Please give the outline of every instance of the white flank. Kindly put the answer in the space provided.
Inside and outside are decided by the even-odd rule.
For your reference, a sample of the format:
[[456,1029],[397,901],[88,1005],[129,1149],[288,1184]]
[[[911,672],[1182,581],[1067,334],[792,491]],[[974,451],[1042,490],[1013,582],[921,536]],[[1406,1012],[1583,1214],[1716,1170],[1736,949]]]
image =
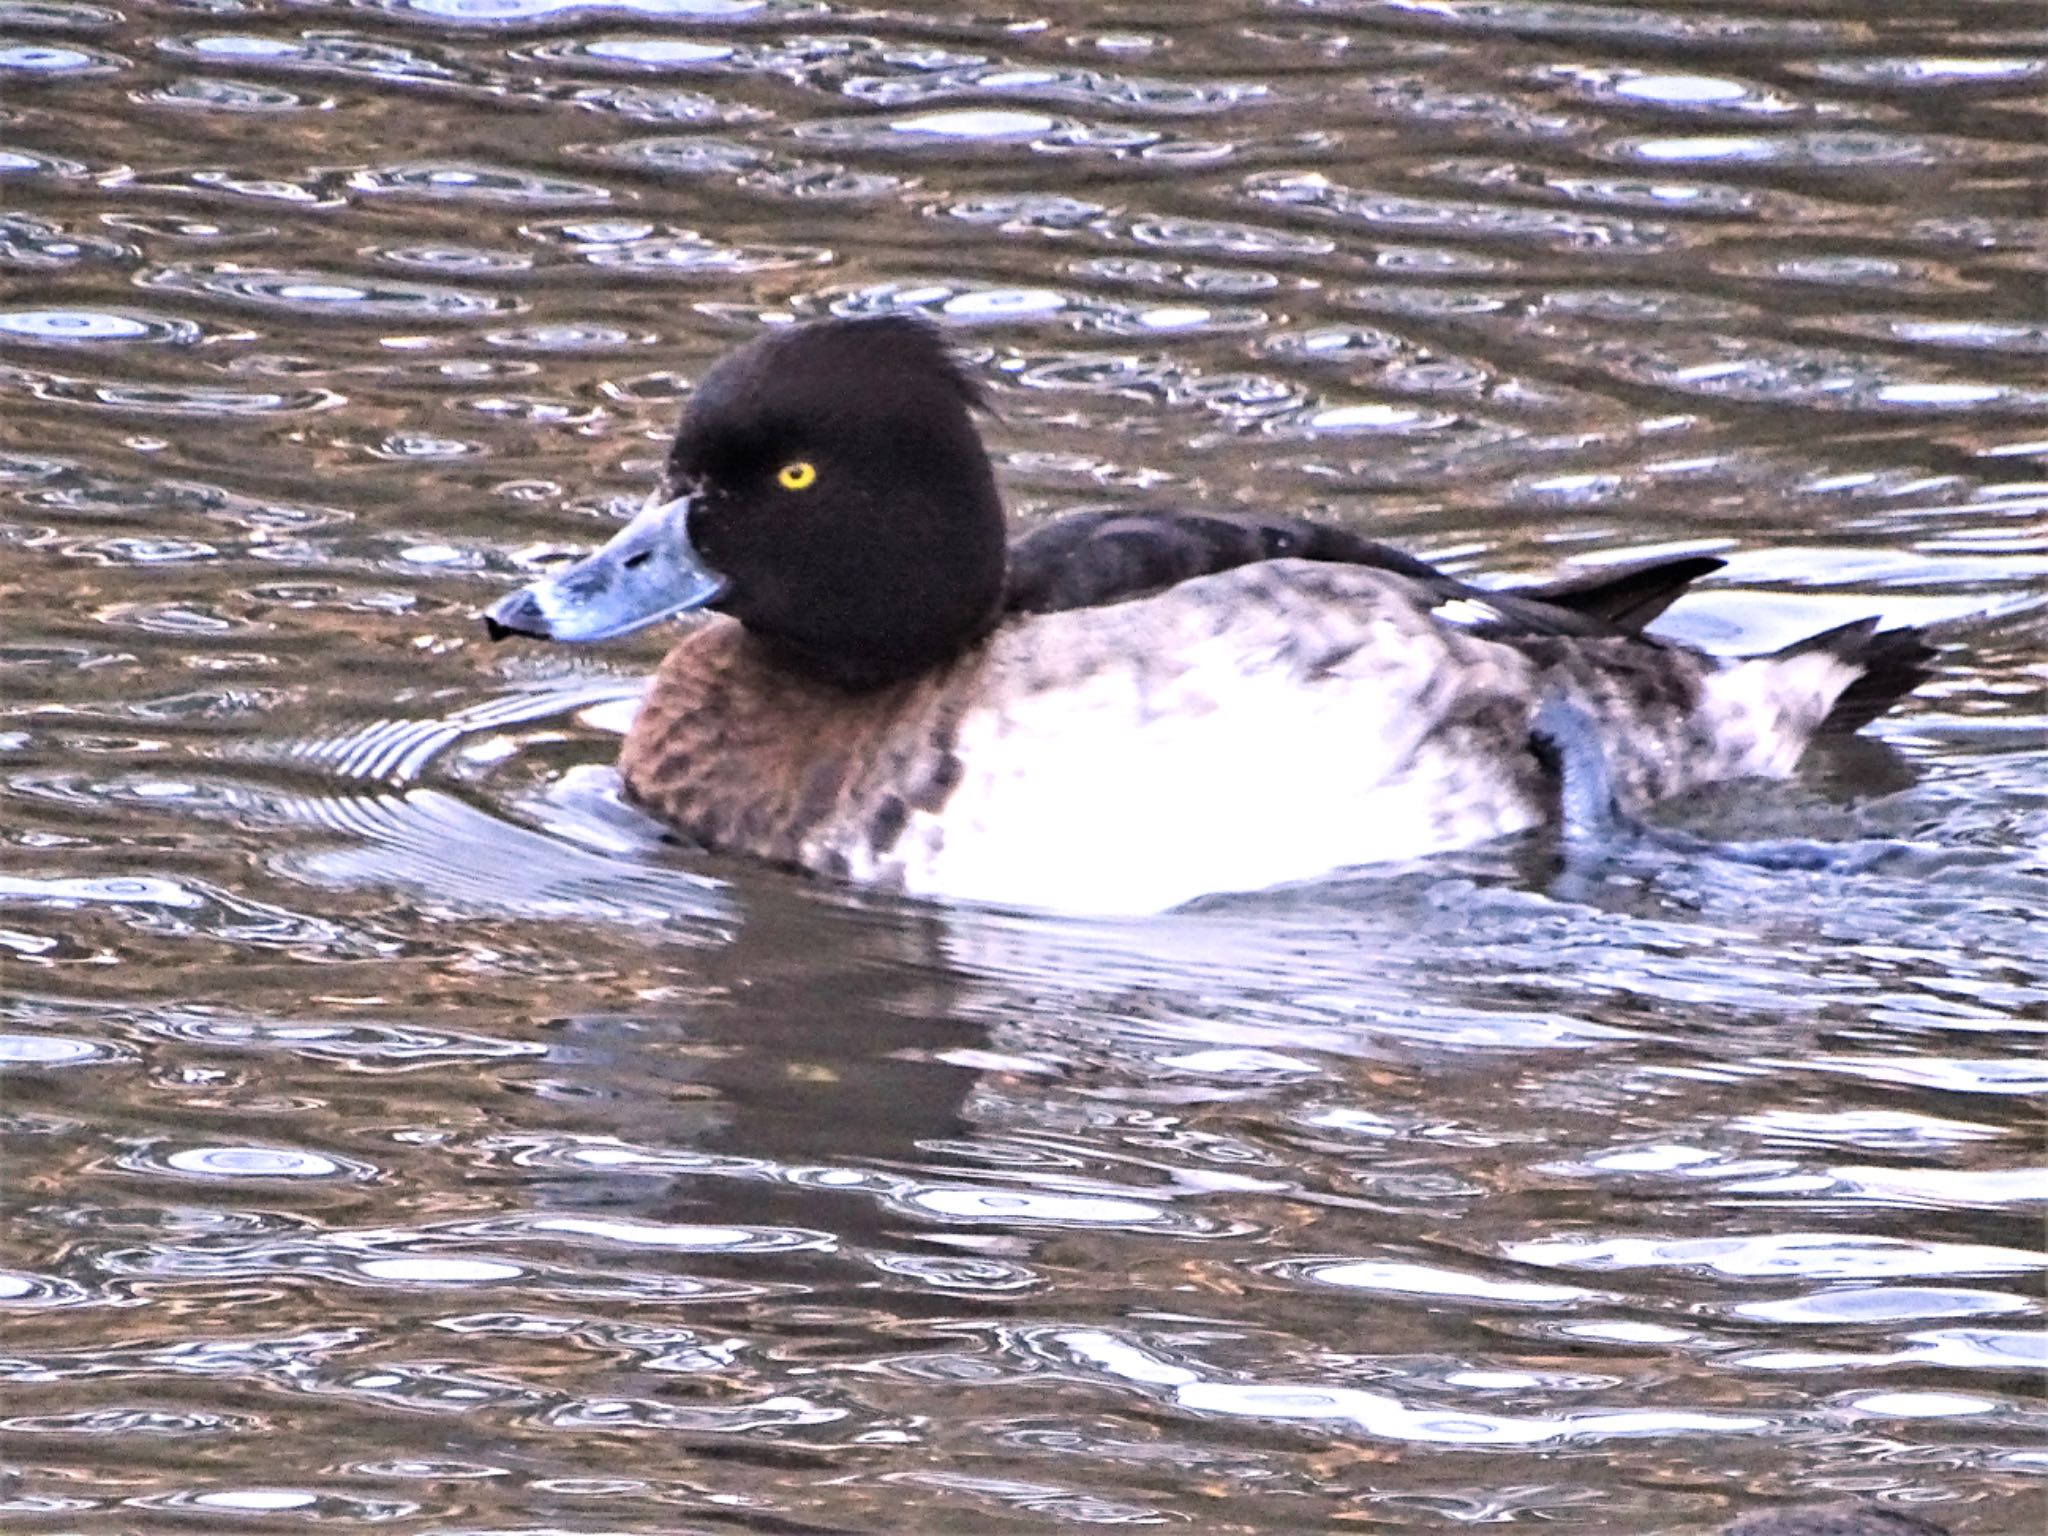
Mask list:
[[[1305,669],[1289,654],[1288,616],[1254,604],[1245,619],[1174,648],[1172,669],[1163,671],[1157,653],[1115,656],[1078,681],[1024,693],[967,715],[955,747],[965,775],[940,812],[914,814],[894,851],[905,889],[915,894],[1101,914],[1155,913],[1207,893],[1264,889],[1357,865],[1401,860],[1472,844],[1533,824],[1538,815],[1515,790],[1510,769],[1494,753],[1459,761],[1424,740],[1438,722],[1422,696],[1447,703],[1459,690],[1442,688],[1446,641],[1407,594],[1376,575],[1325,567],[1303,599],[1326,603],[1332,580],[1352,589],[1339,653],[1326,667]],[[1284,587],[1291,561],[1260,567],[1262,582]],[[1500,746],[1520,755],[1518,738]]]
[[[1535,825],[1554,809],[1529,752],[1530,718],[1553,683],[1522,652],[1439,623],[1412,584],[1370,569],[1281,559],[1194,579],[1142,600],[1040,616],[996,635],[951,744],[960,778],[939,806],[914,810],[881,853],[869,844],[867,816],[823,826],[805,850],[807,862],[915,895],[1102,916],[1156,913],[1208,894],[1254,891],[1467,847]],[[1861,669],[1823,651],[1734,661],[1706,675],[1690,733],[1668,718],[1603,722],[1617,771],[1642,752],[1685,754],[1658,776],[1672,790],[1728,777],[1789,775],[1824,716]]]

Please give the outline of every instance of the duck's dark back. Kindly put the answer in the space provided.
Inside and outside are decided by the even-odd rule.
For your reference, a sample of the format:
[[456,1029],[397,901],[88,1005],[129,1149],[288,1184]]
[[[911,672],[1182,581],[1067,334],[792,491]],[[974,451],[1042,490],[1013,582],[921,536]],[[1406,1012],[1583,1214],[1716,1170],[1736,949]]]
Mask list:
[[1362,537],[1348,530],[1300,518],[1161,510],[1076,512],[1028,532],[1011,542],[1005,611],[1029,615],[1100,606],[1142,596],[1197,577],[1269,560],[1289,558],[1370,567],[1417,581],[1442,603],[1466,598],[1484,603],[1496,615],[1476,630],[1504,635],[1635,636],[1697,580],[1725,563],[1711,556],[1688,556],[1622,567],[1535,587],[1502,592],[1475,588],[1398,549]]

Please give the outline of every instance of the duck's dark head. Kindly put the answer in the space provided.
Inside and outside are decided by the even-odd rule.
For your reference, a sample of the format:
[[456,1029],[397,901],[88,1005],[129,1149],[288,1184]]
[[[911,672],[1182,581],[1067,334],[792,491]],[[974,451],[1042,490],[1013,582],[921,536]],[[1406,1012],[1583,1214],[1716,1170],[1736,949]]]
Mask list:
[[494,638],[519,633],[560,640],[601,640],[696,607],[730,614],[792,668],[848,688],[870,688],[914,674],[958,654],[991,627],[1002,602],[1006,532],[992,470],[971,418],[980,394],[933,330],[912,319],[831,320],[769,333],[728,355],[705,374],[686,407],[659,490],[638,515],[596,554],[499,601],[485,615]]

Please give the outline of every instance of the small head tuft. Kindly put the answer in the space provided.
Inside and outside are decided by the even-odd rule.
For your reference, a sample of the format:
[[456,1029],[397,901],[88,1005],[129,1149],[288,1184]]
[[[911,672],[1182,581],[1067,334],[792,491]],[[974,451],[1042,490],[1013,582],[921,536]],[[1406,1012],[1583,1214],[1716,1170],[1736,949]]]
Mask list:
[[907,314],[826,319],[773,330],[727,360],[736,363],[759,350],[762,365],[790,375],[810,375],[858,395],[884,389],[939,383],[965,406],[986,409],[985,392],[933,323]]

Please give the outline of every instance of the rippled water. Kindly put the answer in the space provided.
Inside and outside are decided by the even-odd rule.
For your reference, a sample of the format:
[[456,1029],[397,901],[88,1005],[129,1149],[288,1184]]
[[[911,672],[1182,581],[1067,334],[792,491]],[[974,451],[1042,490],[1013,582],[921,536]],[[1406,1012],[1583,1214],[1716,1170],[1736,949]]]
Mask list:
[[[1628,6],[1536,0],[1327,0],[884,12],[817,0],[0,0],[0,1235],[0,1527],[9,1532],[985,1532],[1128,1523],[1228,1530],[1691,1532],[1792,1497],[1859,1491],[1974,1533],[2039,1531],[2048,1448],[2044,1352],[2042,625],[2048,400],[2039,208],[2048,34],[2035,4]],[[549,552],[589,544],[647,483],[678,399],[708,360],[773,317],[895,309],[945,321],[999,401],[992,434],[1019,519],[1116,499],[1317,511],[1467,569],[1510,574],[1687,547],[1731,563],[1668,627],[1716,649],[1761,648],[1868,612],[1942,626],[1940,676],[1906,709],[1784,788],[1727,790],[1673,813],[1708,833],[1896,840],[1897,855],[1859,873],[1775,872],[1674,859],[1561,870],[1525,847],[1118,926],[916,908],[755,873],[665,846],[617,798],[606,764],[658,636],[599,655],[481,645],[473,612]]]

